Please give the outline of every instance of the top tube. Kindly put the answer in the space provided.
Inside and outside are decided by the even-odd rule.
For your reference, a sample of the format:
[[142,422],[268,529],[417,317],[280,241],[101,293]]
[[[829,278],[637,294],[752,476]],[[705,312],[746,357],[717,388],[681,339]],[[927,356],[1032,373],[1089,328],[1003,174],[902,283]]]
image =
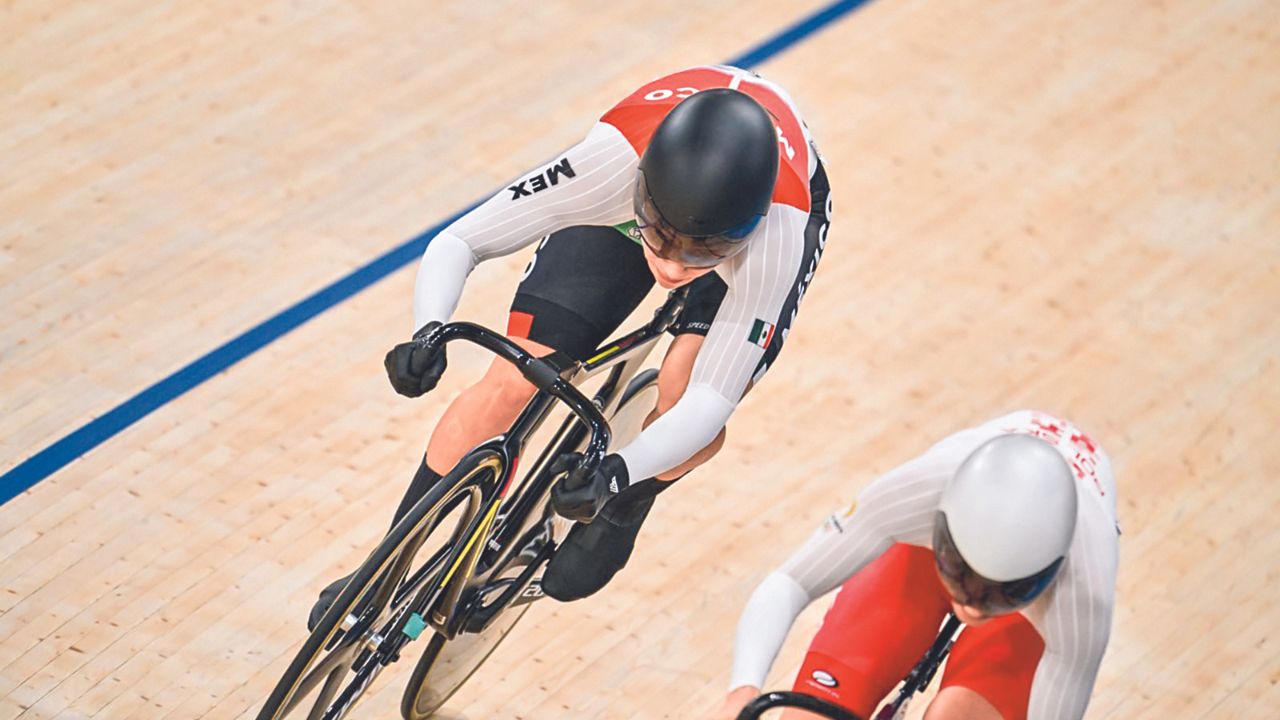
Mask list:
[[665,303],[655,311],[653,319],[642,328],[607,343],[598,348],[582,365],[583,372],[589,376],[609,366],[630,355],[632,351],[643,346],[648,341],[658,338],[675,322],[684,306],[688,291],[688,285],[672,290]]

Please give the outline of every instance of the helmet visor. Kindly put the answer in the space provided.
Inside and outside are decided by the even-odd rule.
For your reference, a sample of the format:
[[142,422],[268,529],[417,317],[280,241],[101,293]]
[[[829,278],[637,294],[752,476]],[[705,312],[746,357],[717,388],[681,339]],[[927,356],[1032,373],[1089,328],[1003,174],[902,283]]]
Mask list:
[[951,535],[945,514],[940,511],[935,514],[933,546],[936,566],[943,585],[956,602],[973,609],[986,616],[996,616],[1016,611],[1028,605],[1046,589],[1055,577],[1065,557],[1059,557],[1042,570],[1026,578],[1004,582],[988,580],[973,570],[961,555]]
[[755,215],[739,225],[720,233],[705,235],[690,235],[676,230],[660,213],[649,192],[643,171],[638,171],[633,201],[642,240],[657,257],[693,268],[705,268],[715,266],[745,249],[748,236],[756,229],[762,219],[763,215]]

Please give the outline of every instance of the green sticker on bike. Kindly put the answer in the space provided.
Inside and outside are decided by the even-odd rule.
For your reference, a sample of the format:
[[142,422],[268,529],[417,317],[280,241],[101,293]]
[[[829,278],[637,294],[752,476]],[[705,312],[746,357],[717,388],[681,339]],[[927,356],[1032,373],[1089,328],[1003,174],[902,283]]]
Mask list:
[[418,638],[428,625],[419,613],[412,613],[407,620],[403,631],[405,635],[414,640]]

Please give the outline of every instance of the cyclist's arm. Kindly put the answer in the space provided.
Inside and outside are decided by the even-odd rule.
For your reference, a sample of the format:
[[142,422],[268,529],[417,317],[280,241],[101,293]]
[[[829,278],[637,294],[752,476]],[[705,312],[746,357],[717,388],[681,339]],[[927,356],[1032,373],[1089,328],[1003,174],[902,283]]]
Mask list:
[[635,480],[651,477],[683,463],[714,440],[728,420],[760,364],[764,349],[751,340],[756,321],[777,325],[783,307],[796,282],[803,257],[803,234],[808,215],[796,208],[775,204],[745,251],[718,269],[729,288],[695,360],[686,391],[673,407],[644,430],[634,442],[618,451],[627,465],[629,477]]
[[757,587],[741,617],[736,638],[731,687],[761,686],[797,615],[813,600],[836,588],[898,541],[930,547],[933,519],[942,489],[957,463],[953,452],[940,452],[937,446],[930,452],[877,478],[860,494],[854,508],[831,516],[788,561],[774,571]]
[[1028,720],[1077,719],[1084,716],[1109,638],[1112,609],[1110,603],[1099,603],[1088,609],[1077,609],[1083,616],[1067,619],[1050,620],[1044,651],[1034,677],[1028,708]]
[[611,125],[598,123],[581,143],[512,181],[508,186],[440,232],[428,245],[419,266],[414,295],[415,330],[431,321],[445,322],[453,315],[467,277],[479,262],[513,252],[551,233],[573,225],[613,225],[631,219],[633,183],[637,157],[629,142]]
[[1029,612],[1028,616],[1045,642],[1045,648],[1034,677],[1028,708],[1028,720],[1077,719],[1084,716],[1109,639],[1113,613],[1117,559],[1114,524],[1097,515],[1087,515],[1081,512],[1081,523],[1077,528],[1078,538],[1067,561],[1068,570],[1056,581],[1047,605],[1042,612]]

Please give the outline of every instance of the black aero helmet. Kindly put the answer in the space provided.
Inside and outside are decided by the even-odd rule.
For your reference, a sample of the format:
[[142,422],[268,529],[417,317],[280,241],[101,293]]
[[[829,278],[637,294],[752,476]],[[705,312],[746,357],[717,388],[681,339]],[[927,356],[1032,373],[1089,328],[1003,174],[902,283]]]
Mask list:
[[778,173],[779,159],[777,132],[767,111],[750,96],[735,90],[722,88],[700,91],[677,104],[658,126],[640,160],[634,202],[643,239],[658,256],[700,268],[715,265],[745,248],[746,240],[769,210]]

